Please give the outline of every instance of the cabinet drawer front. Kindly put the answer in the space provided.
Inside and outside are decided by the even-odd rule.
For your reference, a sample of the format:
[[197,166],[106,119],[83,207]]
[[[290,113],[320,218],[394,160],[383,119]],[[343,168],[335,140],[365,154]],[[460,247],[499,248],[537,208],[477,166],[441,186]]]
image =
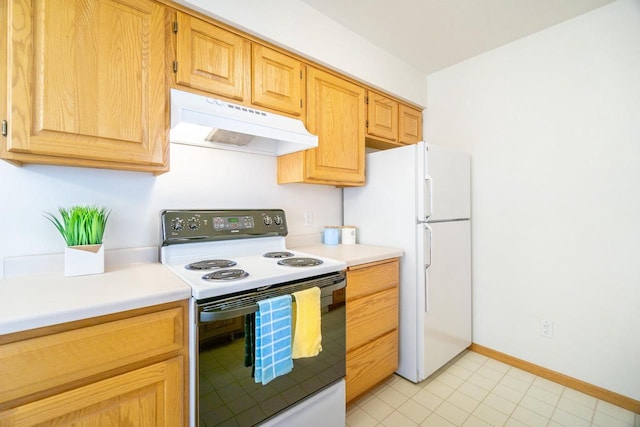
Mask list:
[[180,307],[157,312],[26,340],[7,344],[0,347],[0,376],[2,384],[0,388],[0,403],[54,387],[166,353],[181,350],[186,339],[183,333],[183,309]]
[[399,263],[397,259],[392,261],[383,263],[376,264],[369,266],[365,266],[348,271],[347,282],[347,301],[367,295],[375,293],[388,288],[398,286],[399,280]]
[[129,372],[56,395],[0,412],[0,427],[10,426],[57,425],[92,425],[96,426],[119,425],[152,426],[163,427],[183,425],[183,407],[177,403],[184,401],[181,385],[184,360],[181,356],[172,359]]
[[397,329],[366,345],[355,350],[347,354],[346,377],[346,400],[349,402],[361,395],[386,378],[392,375],[397,368],[398,362],[398,336]]
[[391,288],[373,295],[355,300],[349,301],[346,304],[347,315],[346,334],[346,347],[347,351],[358,347],[398,327],[398,293],[397,288]]

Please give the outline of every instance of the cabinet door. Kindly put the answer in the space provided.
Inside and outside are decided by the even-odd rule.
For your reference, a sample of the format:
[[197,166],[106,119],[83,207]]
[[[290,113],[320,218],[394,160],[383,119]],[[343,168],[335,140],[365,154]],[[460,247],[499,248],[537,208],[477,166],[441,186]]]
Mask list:
[[308,99],[307,124],[308,130],[319,137],[318,148],[306,150],[305,174],[307,179],[358,184],[364,183],[365,152],[364,125],[365,117],[364,88],[320,70],[309,67],[308,72],[308,84],[307,95]]
[[300,61],[258,44],[252,44],[252,101],[254,105],[262,106],[298,116],[302,115],[304,84],[303,66]]
[[65,159],[78,159],[78,165],[99,161],[104,163],[90,165],[106,167],[109,161],[132,165],[144,165],[141,169],[166,168],[168,160],[167,123],[165,112],[166,85],[164,76],[165,42],[164,7],[149,0],[9,0],[8,51],[8,81],[12,82],[7,98],[9,107],[7,146],[1,157],[19,161],[44,163],[75,164]]
[[422,140],[422,113],[418,110],[402,104],[399,105],[399,142],[406,144],[413,144]]
[[183,425],[184,415],[182,385],[183,367],[184,359],[180,356],[94,383],[0,412],[0,426],[66,425],[83,426],[143,426],[154,427]]
[[367,132],[368,136],[379,137],[394,142],[398,141],[398,102],[394,101],[375,92],[369,90],[368,94],[367,113]]
[[241,37],[235,34],[211,24],[177,11],[177,30],[176,53],[177,62],[176,83],[182,85],[216,94],[239,101],[245,101],[247,94],[245,88],[245,79],[249,79],[249,72],[244,68],[249,66],[248,56],[250,43]]

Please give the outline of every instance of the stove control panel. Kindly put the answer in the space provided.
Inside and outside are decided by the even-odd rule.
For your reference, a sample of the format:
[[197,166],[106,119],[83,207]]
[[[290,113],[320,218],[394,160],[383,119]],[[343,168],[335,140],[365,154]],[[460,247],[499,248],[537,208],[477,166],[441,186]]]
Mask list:
[[274,236],[287,236],[286,218],[283,210],[277,209],[271,210],[165,210],[161,212],[162,234],[162,245],[200,241],[225,240]]

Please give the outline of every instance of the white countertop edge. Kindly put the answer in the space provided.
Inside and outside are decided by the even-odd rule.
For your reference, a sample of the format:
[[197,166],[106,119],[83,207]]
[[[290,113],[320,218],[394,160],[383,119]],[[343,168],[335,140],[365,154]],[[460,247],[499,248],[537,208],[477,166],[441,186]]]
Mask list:
[[347,267],[380,261],[392,258],[402,257],[404,253],[402,249],[359,244],[349,245],[330,245],[318,244],[314,245],[297,247],[294,249],[313,255],[339,260],[346,263]]
[[15,317],[6,321],[0,319],[0,335],[8,334],[18,332],[75,321],[136,309],[187,299],[191,296],[191,288],[158,293],[148,296],[121,300],[79,308],[72,308],[64,310],[50,312],[43,314],[30,314],[19,317]]

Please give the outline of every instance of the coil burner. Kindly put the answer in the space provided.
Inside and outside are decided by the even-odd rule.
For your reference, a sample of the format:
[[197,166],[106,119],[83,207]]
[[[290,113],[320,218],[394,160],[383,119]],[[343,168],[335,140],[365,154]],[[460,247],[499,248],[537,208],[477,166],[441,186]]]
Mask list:
[[315,266],[319,265],[323,263],[323,261],[315,258],[301,257],[294,257],[292,258],[287,258],[279,260],[278,263],[280,265],[298,267],[304,267]]
[[278,251],[274,252],[269,252],[264,254],[263,257],[268,258],[284,258],[293,257],[294,255],[293,253],[286,251]]
[[231,267],[236,265],[236,262],[230,260],[218,259],[211,260],[205,260],[192,263],[185,266],[186,269],[191,270],[210,270],[220,268],[226,268]]
[[223,270],[219,270],[205,275],[201,278],[208,281],[228,281],[241,279],[249,276],[249,273],[241,269],[227,269]]

